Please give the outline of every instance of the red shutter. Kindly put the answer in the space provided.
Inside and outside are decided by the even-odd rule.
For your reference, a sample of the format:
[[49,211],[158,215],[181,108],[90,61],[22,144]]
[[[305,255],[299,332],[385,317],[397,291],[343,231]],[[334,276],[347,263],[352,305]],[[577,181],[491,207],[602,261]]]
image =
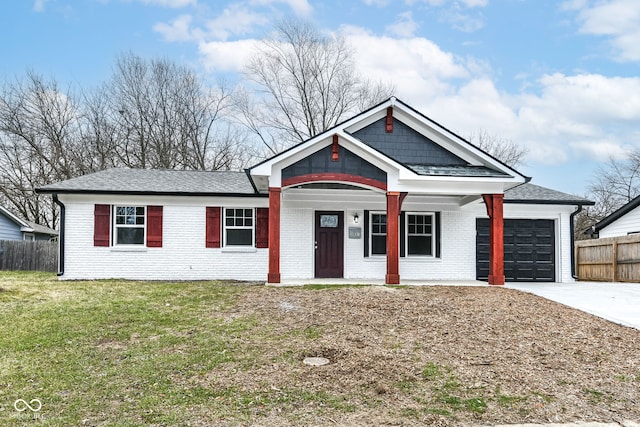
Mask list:
[[110,244],[110,219],[111,205],[104,205],[96,204],[94,207],[94,246],[108,247]]
[[163,206],[147,206],[147,216],[146,220],[147,234],[147,247],[162,247],[163,227]]
[[221,240],[220,236],[221,230],[221,207],[206,207],[206,248],[221,248]]
[[269,208],[256,208],[256,219],[255,242],[256,248],[268,248],[269,224]]

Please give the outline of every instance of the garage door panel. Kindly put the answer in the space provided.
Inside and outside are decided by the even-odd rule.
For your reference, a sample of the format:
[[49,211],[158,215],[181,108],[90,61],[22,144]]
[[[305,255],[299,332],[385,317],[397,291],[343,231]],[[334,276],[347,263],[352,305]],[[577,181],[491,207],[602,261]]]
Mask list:
[[[505,277],[507,281],[555,281],[555,225],[554,220],[504,219],[504,247],[505,253],[504,262]],[[476,264],[476,271],[478,280],[486,280],[489,272],[489,219],[477,219]]]

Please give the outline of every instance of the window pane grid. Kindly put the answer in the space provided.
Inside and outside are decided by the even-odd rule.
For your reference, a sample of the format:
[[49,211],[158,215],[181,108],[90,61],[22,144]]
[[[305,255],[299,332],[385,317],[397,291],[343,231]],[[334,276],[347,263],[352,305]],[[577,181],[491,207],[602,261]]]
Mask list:
[[433,235],[433,214],[407,214],[407,251],[408,255],[414,255],[433,256],[433,244],[434,240]]
[[386,214],[376,213],[371,213],[371,255],[382,255],[386,254],[386,244],[387,222],[387,218]]
[[145,239],[145,206],[115,206],[115,245],[144,245]]
[[230,246],[251,246],[253,243],[253,229],[254,221],[253,217],[254,213],[254,209],[238,208],[225,208],[225,245]]

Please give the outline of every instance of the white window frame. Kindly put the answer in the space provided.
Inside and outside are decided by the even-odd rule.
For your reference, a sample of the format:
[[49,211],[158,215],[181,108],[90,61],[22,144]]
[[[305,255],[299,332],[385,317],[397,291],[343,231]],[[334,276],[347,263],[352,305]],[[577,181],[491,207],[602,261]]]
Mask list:
[[[405,240],[405,256],[408,257],[436,258],[436,238],[437,240],[436,232],[437,234],[436,225],[436,212],[405,212],[405,230],[401,230],[404,234]],[[410,235],[423,236],[431,236],[431,255],[413,254],[409,254],[409,239]],[[420,233],[422,234],[414,233],[410,234],[409,231],[410,227],[409,220],[409,215],[422,216],[427,217],[427,216],[431,217],[431,233]]]
[[374,215],[384,215],[386,220],[387,212],[383,211],[369,211],[369,231],[368,229],[369,236],[369,255],[372,257],[382,257],[386,256],[386,243],[385,245],[385,249],[384,253],[373,253],[373,236],[378,235],[378,236],[385,235],[385,242],[388,235],[388,222],[385,223],[385,233],[374,233],[373,230],[374,226],[373,219]]
[[[114,247],[135,247],[137,248],[146,247],[147,235],[147,209],[146,205],[122,205],[113,205],[112,217],[113,237],[112,239]],[[144,220],[143,224],[118,224],[117,222],[118,216],[123,216],[117,214],[119,208],[132,208],[136,209],[135,217],[138,218],[137,209],[142,207]],[[118,243],[118,228],[143,228],[143,239],[142,243]]]
[[[255,238],[256,216],[256,209],[254,208],[240,207],[228,206],[223,208],[223,216],[222,221],[223,227],[223,247],[236,248],[246,248],[255,247]],[[233,209],[234,211],[239,209],[243,210],[250,210],[252,217],[252,222],[251,226],[235,226],[237,225],[229,226],[227,224],[227,209]],[[236,229],[251,229],[251,243],[247,245],[228,244],[227,235],[227,230],[233,230]]]
[[35,235],[34,233],[24,233],[23,236],[23,240],[26,241],[34,241],[36,240]]

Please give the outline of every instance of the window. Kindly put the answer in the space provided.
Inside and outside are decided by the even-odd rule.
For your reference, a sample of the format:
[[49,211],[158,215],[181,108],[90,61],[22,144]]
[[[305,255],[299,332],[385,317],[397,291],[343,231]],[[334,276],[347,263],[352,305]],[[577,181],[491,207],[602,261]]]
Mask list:
[[116,245],[144,245],[145,241],[145,207],[141,206],[116,206],[114,218],[115,242]]
[[408,213],[406,219],[406,242],[407,254],[410,255],[434,256],[434,213],[424,214]]
[[224,230],[225,232],[225,246],[253,246],[253,238],[254,234],[253,230],[254,220],[254,210],[250,208],[225,208]]
[[386,253],[387,218],[386,214],[380,213],[371,213],[370,229],[371,231],[371,255],[385,255]]

